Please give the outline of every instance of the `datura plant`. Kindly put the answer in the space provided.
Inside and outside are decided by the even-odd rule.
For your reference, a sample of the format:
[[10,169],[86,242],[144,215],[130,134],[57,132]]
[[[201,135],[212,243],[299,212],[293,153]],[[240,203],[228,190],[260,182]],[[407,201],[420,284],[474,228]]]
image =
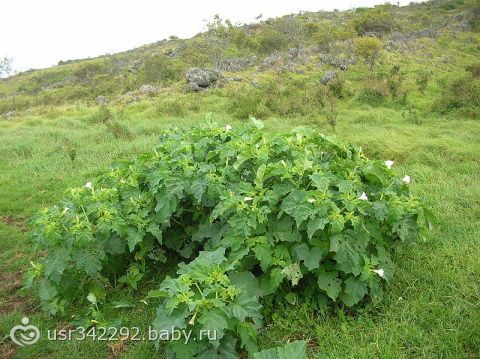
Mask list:
[[176,258],[177,276],[167,276],[154,292],[161,302],[152,325],[159,330],[170,328],[216,331],[216,339],[190,342],[167,342],[167,351],[178,358],[195,357],[203,358],[236,357],[239,350],[246,350],[251,356],[258,351],[256,337],[261,325],[266,303],[282,302],[286,305],[301,303],[320,309],[335,305],[357,308],[367,303],[381,301],[385,282],[391,281],[393,275],[392,250],[397,243],[412,243],[424,239],[432,220],[432,215],[409,191],[410,176],[395,174],[392,160],[369,160],[357,146],[343,144],[306,127],[283,133],[265,131],[262,122],[252,118],[249,124],[237,129],[230,126],[220,127],[210,123],[196,128],[170,130],[163,133],[156,148],[132,161],[118,163],[97,178],[91,179],[83,187],[70,189],[62,202],[38,214],[34,221],[34,240],[46,254],[29,275],[29,285],[37,288],[44,309],[52,314],[64,311],[67,306],[93,293],[103,301],[108,301],[106,288],[119,283],[137,289],[146,274],[155,274],[168,258]]

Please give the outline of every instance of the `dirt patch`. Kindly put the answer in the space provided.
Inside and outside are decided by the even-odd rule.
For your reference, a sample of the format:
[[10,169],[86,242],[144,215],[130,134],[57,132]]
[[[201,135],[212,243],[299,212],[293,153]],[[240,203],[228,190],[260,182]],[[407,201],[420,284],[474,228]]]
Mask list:
[[30,298],[28,297],[13,296],[6,298],[5,302],[0,303],[0,315],[5,315],[12,312],[17,311],[25,315],[29,314],[30,315],[35,313],[35,305],[32,303]]
[[16,352],[16,349],[14,345],[5,343],[0,343],[0,358],[3,359],[9,359],[13,358]]
[[120,341],[109,343],[108,345],[110,352],[109,359],[118,359],[123,352],[127,349],[127,345],[126,340],[120,340]]
[[14,311],[18,311],[25,314],[32,314],[34,311],[34,306],[31,302],[29,296],[20,296],[16,293],[23,285],[23,272],[17,272],[13,273],[0,273],[0,296],[3,300],[0,304],[0,316]]
[[0,217],[0,222],[3,223],[8,226],[14,227],[21,231],[22,232],[27,232],[28,228],[26,218],[17,216],[7,215],[3,215],[1,216]]
[[21,272],[10,273],[6,272],[0,272],[0,293],[6,293],[6,294],[14,292],[19,289],[23,286],[23,273]]

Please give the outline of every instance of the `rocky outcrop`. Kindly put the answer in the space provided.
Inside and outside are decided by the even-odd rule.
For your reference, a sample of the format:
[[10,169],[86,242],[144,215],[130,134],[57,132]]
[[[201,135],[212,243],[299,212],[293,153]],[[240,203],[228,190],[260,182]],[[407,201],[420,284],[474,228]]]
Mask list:
[[186,74],[187,85],[187,89],[191,91],[198,91],[207,89],[215,85],[218,80],[220,76],[220,73],[214,69],[193,67],[188,70]]
[[326,72],[320,80],[320,82],[324,85],[328,84],[329,82],[337,77],[337,72],[333,71],[328,71],[330,72]]
[[242,58],[228,58],[222,61],[218,66],[219,70],[233,72],[240,71],[254,65],[257,61],[257,56],[250,56],[252,57]]
[[108,98],[105,96],[100,96],[102,95],[95,97],[95,102],[100,105],[104,105],[108,103]]
[[158,90],[155,86],[146,84],[144,84],[139,88],[139,92],[144,95],[148,95],[155,94],[159,91]]
[[8,119],[13,118],[17,116],[17,113],[14,111],[10,111],[8,112],[3,114],[3,117]]

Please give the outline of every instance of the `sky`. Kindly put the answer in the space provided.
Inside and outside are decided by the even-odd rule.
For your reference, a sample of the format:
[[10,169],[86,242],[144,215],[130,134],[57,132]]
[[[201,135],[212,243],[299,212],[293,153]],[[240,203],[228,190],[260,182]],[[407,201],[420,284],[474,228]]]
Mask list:
[[[137,0],[133,1],[119,0],[12,0],[3,2],[0,8],[0,58],[6,56],[14,58],[12,66],[16,71],[53,66],[63,60],[93,57],[109,53],[116,53],[161,40],[173,35],[183,38],[188,38],[205,29],[206,21],[212,19],[215,14],[229,19],[234,23],[253,23],[257,15],[262,14],[264,19],[302,11],[341,10],[364,6],[372,6],[386,2],[381,0],[244,0],[240,1],[222,0]],[[406,5],[412,0],[400,0],[400,5]]]

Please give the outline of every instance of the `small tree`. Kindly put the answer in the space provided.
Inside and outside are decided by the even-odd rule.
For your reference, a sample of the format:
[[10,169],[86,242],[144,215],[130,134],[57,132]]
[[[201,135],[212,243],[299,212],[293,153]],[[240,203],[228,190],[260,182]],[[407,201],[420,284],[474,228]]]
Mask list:
[[395,25],[395,21],[394,17],[392,13],[393,5],[381,5],[377,6],[373,9],[370,9],[365,11],[361,11],[359,16],[354,19],[353,25],[358,34],[362,35],[367,32],[371,32],[384,33],[390,32],[394,29]]
[[230,21],[221,19],[217,13],[211,22],[207,23],[207,32],[200,38],[198,40],[196,44],[198,49],[210,59],[214,66],[218,69],[220,68],[225,58],[225,53],[230,44],[230,31],[233,27]]
[[18,90],[22,93],[35,97],[35,104],[38,104],[38,96],[39,94],[42,90],[42,83],[41,79],[37,76],[34,76],[29,80],[22,85]]
[[380,40],[374,37],[361,37],[363,38],[358,38],[354,40],[355,51],[356,55],[364,59],[366,63],[370,65],[370,71],[374,71],[373,70],[374,65],[380,56],[381,50],[382,48],[382,44]]
[[292,15],[288,15],[280,19],[276,25],[276,27],[281,33],[285,35],[289,43],[295,47],[300,47],[307,33],[306,29],[302,22]]
[[97,85],[99,77],[102,73],[104,69],[102,65],[96,62],[87,62],[89,63],[82,64],[74,73],[76,81],[91,88],[92,92],[96,92]]
[[172,59],[167,58],[165,55],[155,55],[146,59],[144,64],[141,69],[141,77],[144,82],[149,83],[158,83],[167,84],[179,79],[181,73],[180,69],[177,69]]
[[12,64],[13,59],[8,57],[4,57],[2,60],[0,57],[0,77],[7,76],[7,77],[11,74],[12,70],[11,64]]
[[424,70],[422,70],[418,72],[416,78],[416,83],[421,94],[424,94],[425,91],[432,74],[430,71]]

